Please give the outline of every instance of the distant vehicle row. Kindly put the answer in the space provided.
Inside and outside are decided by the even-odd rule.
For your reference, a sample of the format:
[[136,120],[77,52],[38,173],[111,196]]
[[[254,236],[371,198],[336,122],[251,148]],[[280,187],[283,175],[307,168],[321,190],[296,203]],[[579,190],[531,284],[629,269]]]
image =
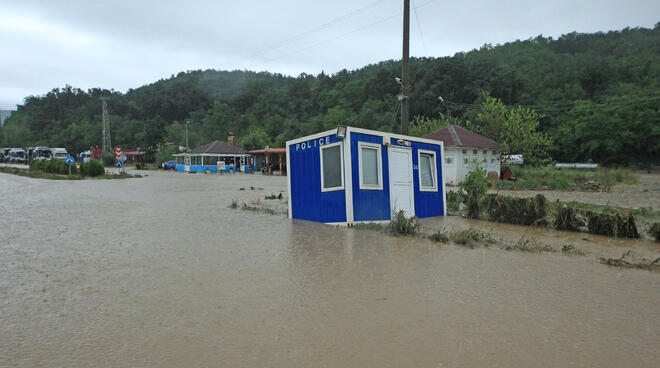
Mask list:
[[70,155],[65,148],[52,148],[41,146],[30,147],[26,150],[22,148],[2,148],[0,151],[0,163],[26,164],[31,160],[35,160],[52,159],[52,158],[64,160]]

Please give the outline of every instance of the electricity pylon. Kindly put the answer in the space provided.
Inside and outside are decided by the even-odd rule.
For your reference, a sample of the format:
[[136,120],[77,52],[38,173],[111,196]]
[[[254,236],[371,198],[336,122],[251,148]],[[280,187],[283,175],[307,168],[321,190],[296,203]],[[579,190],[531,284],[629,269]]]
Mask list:
[[[102,105],[102,113],[103,135],[103,153],[105,154],[111,151],[112,149],[110,133],[109,121],[109,117],[107,109],[107,101],[108,97],[101,97]],[[111,150],[106,152],[106,149]]]

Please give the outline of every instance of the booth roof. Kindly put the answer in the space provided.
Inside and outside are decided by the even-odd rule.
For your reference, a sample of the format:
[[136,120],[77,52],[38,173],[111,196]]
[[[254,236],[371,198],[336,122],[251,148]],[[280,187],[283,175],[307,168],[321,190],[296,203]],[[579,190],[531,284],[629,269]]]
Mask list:
[[444,142],[446,147],[456,146],[457,147],[473,147],[480,148],[501,149],[501,145],[491,139],[468,130],[460,126],[455,125],[451,125],[447,127],[436,131],[424,136],[424,138],[436,140]]
[[247,151],[243,149],[226,143],[218,140],[214,141],[198,147],[186,153],[189,154],[247,154]]
[[[286,152],[286,149],[284,148],[269,148],[268,151],[268,153],[277,154]],[[264,149],[256,149],[258,150],[253,150],[249,151],[249,153],[254,154],[264,154],[266,150]]]

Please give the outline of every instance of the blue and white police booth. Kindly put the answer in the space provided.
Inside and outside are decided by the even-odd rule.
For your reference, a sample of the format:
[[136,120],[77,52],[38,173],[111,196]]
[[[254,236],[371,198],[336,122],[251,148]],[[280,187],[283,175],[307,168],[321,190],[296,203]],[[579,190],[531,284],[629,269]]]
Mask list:
[[446,215],[446,199],[442,164],[444,160],[443,142],[434,140],[344,126],[340,126],[336,129],[286,142],[288,174],[289,218],[341,225],[363,222],[389,221],[393,213],[403,210],[407,216],[429,217]]

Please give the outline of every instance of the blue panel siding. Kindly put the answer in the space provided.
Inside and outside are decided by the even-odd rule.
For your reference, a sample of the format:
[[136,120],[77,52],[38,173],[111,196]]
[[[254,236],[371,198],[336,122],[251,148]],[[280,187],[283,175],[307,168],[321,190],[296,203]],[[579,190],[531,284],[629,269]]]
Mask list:
[[383,186],[383,190],[360,190],[360,177],[358,157],[358,142],[376,143],[382,145],[383,141],[383,136],[362,134],[352,132],[350,136],[352,163],[351,167],[352,171],[353,199],[354,208],[353,209],[355,221],[368,221],[389,220],[391,217],[390,211],[389,168],[387,147],[381,145],[381,155]]
[[[218,171],[217,165],[190,165],[190,172],[206,172],[206,170],[208,170],[213,173],[217,173]],[[234,165],[227,165],[224,170],[221,170],[221,172],[228,173],[232,169],[236,170]],[[177,164],[175,167],[177,171],[184,172],[185,172],[185,165],[181,164]]]
[[[440,146],[426,143],[421,143],[412,141],[413,157],[413,173],[414,193],[415,215],[420,218],[439,216],[445,215],[444,210],[444,200],[442,186],[444,179],[444,174],[442,171],[442,151]],[[438,178],[436,178],[438,186],[437,192],[420,191],[418,152],[419,149],[436,152],[436,165]]]
[[[334,143],[342,140],[333,135],[327,137],[319,138],[302,143],[293,144],[289,146],[289,153],[290,166],[289,171],[291,186],[291,198],[292,218],[320,222],[346,222],[346,198],[344,190],[321,192],[320,145],[328,143]],[[346,164],[343,170],[347,170]]]

